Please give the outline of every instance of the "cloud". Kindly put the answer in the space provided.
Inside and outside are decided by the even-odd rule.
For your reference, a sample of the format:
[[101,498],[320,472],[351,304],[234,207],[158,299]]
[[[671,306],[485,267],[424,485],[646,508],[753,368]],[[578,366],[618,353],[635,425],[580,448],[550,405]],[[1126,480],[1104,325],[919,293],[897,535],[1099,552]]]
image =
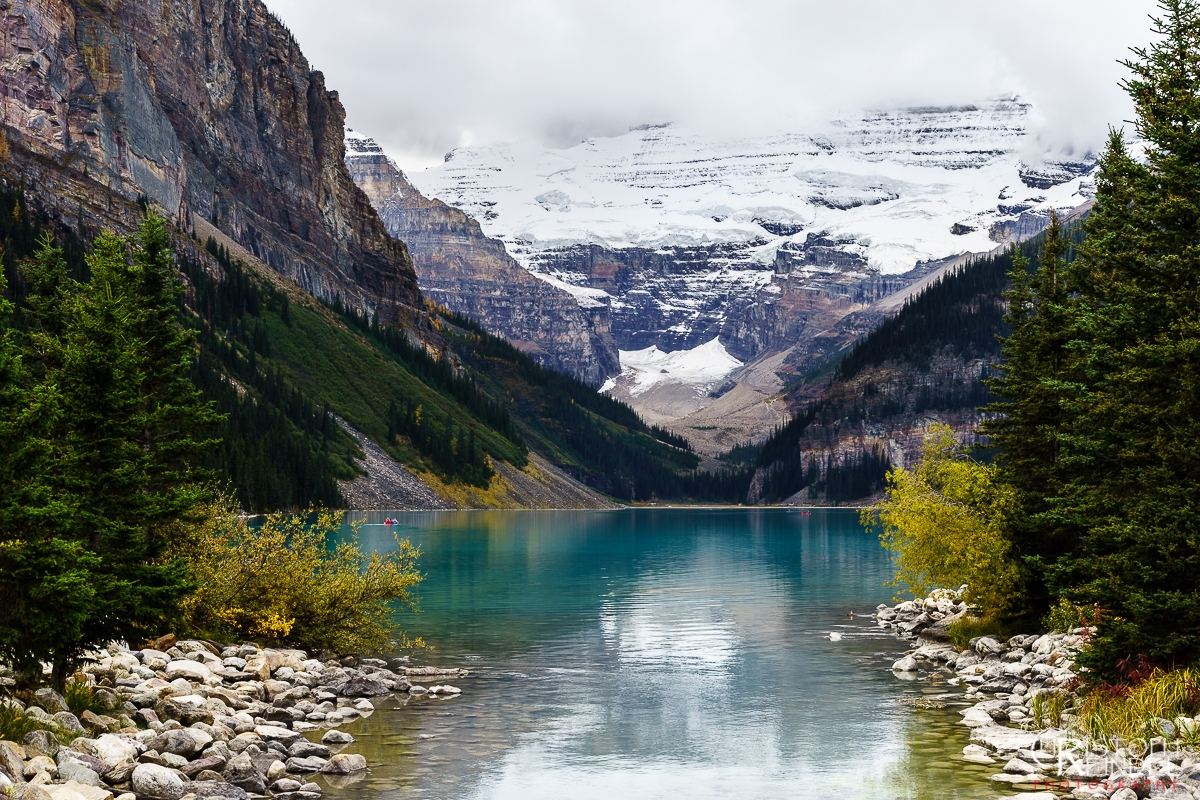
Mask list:
[[727,134],[813,129],[832,116],[874,108],[969,103],[1015,91],[1035,104],[1042,140],[1049,146],[1082,150],[1099,146],[1109,125],[1131,118],[1131,106],[1118,84],[1127,71],[1117,63],[1131,47],[1147,45],[1153,0],[864,0],[444,0],[339,0],[266,0],[293,31],[307,56],[341,95],[351,126],[375,137],[409,169],[428,165],[454,147],[495,140],[533,137],[553,146],[568,146],[590,136],[613,135],[645,122],[675,121]]

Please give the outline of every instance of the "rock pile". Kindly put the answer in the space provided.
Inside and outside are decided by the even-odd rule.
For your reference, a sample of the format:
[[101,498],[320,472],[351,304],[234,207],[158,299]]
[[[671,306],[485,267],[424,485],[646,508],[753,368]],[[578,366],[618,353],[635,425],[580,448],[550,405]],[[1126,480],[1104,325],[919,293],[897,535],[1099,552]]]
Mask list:
[[889,606],[880,604],[873,616],[880,627],[893,630],[918,646],[891,665],[899,679],[940,681],[964,687],[967,698],[977,702],[962,711],[962,723],[971,729],[970,744],[963,749],[964,761],[995,765],[1002,771],[990,777],[993,783],[1033,792],[1016,796],[1029,800],[1067,795],[1078,800],[1160,798],[1167,800],[1200,800],[1200,754],[1182,744],[1200,727],[1200,719],[1157,720],[1160,736],[1114,748],[1112,742],[1095,742],[1072,728],[1075,680],[1074,658],[1084,643],[1084,630],[1038,635],[1015,636],[1005,640],[989,636],[973,638],[961,652],[949,642],[948,626],[968,612],[959,592],[939,590],[930,597]]
[[[345,776],[368,770],[364,755],[336,751],[355,740],[335,727],[375,711],[370,698],[403,692],[448,697],[461,693],[458,688],[443,684],[427,690],[408,679],[464,677],[467,671],[409,667],[375,658],[318,661],[302,651],[264,649],[250,643],[222,649],[203,641],[174,641],[173,637],[155,643],[158,649],[126,650],[114,646],[96,656],[79,678],[95,685],[94,695],[115,710],[109,715],[86,711],[76,718],[62,696],[50,689],[39,689],[25,713],[48,728],[29,733],[21,744],[0,740],[0,787],[15,800],[153,800],[248,799],[251,795],[271,795],[277,800],[319,800],[323,789],[309,778],[314,775]],[[320,744],[307,737],[324,729]]]

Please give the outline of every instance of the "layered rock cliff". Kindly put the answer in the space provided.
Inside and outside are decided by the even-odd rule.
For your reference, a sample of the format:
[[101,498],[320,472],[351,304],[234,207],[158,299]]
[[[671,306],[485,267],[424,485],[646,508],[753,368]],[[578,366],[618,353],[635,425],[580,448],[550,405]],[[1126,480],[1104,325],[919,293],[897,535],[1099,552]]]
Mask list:
[[125,229],[137,219],[135,200],[149,201],[190,229],[192,215],[202,215],[273,268],[319,298],[338,296],[368,311],[417,320],[421,297],[406,248],[388,234],[345,168],[342,135],[345,114],[336,93],[326,90],[322,73],[312,70],[287,28],[256,0],[181,0],[110,4],[88,0],[11,0],[0,7],[0,81],[10,161],[36,203],[51,213]]
[[407,243],[423,293],[433,300],[483,323],[489,330],[504,337],[545,365],[573,375],[596,387],[620,371],[616,344],[611,336],[608,304],[580,302],[569,293],[530,274],[508,254],[502,241],[484,235],[478,222],[463,212],[440,201],[423,197],[374,141],[348,131],[346,161],[352,177],[373,204],[391,234]]

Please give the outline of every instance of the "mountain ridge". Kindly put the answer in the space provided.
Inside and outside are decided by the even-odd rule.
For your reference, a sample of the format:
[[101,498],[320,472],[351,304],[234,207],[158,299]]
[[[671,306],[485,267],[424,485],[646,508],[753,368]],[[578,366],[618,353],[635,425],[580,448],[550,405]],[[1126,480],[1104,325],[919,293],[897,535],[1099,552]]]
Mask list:
[[372,139],[347,131],[346,163],[353,179],[367,195],[391,235],[406,242],[424,295],[456,312],[481,321],[545,365],[573,374],[595,387],[620,371],[616,346],[609,332],[609,309],[601,304],[581,305],[570,294],[530,274],[509,255],[502,242],[484,235],[478,222],[459,209],[424,197]]

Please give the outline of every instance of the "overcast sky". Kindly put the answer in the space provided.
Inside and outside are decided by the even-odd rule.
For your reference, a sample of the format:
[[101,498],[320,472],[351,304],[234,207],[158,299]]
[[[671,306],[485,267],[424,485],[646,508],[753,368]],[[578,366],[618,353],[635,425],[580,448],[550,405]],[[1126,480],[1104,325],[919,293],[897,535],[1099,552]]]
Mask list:
[[672,121],[721,133],[766,133],[784,129],[809,131],[831,116],[870,108],[971,103],[1003,93],[1017,92],[1035,104],[1047,146],[1096,148],[1108,127],[1132,116],[1118,82],[1127,72],[1116,61],[1150,40],[1148,14],[1156,9],[1153,0],[590,0],[277,0],[265,1],[289,26],[315,68],[325,71],[328,86],[339,91],[352,127],[376,138],[408,170],[438,162],[454,146],[530,137],[555,146],[569,146],[587,137],[620,134],[635,124]]

